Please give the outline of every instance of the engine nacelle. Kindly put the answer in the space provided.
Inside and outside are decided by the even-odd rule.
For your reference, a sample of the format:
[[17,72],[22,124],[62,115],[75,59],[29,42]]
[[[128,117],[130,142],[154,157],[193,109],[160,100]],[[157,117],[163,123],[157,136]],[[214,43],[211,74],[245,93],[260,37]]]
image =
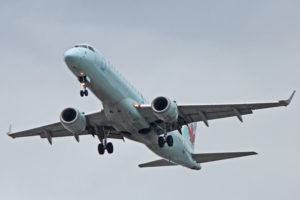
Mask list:
[[154,113],[159,119],[165,122],[170,123],[176,122],[178,118],[178,110],[177,106],[175,102],[169,100],[168,98],[161,96],[162,97],[158,97],[153,100],[151,106]]
[[86,118],[78,109],[72,108],[67,108],[63,110],[60,116],[60,120],[64,128],[71,132],[71,133],[76,134],[80,133],[86,130]]

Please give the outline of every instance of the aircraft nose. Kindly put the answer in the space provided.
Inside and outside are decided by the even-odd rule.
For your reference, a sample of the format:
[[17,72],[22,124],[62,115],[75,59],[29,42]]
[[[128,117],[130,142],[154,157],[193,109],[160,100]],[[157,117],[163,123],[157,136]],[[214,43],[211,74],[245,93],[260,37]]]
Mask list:
[[68,66],[71,65],[78,63],[83,57],[82,51],[81,53],[79,50],[80,49],[72,48],[68,50],[64,53],[64,59],[66,63]]

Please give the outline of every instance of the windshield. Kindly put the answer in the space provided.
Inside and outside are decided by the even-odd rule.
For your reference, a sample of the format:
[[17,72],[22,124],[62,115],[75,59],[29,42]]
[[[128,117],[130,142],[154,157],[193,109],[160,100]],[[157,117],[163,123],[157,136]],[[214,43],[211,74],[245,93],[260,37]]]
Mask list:
[[82,48],[86,48],[94,52],[96,51],[90,46],[88,45],[75,45],[74,47],[76,48],[81,47]]

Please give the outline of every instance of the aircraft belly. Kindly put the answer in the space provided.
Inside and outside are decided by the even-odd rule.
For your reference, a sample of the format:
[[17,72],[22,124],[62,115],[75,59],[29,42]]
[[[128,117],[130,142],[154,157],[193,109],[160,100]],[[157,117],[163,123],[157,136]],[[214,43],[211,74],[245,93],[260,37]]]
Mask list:
[[146,144],[150,143],[148,134],[144,135],[138,133],[139,130],[150,127],[148,123],[143,117],[136,109],[133,105],[135,101],[127,98],[122,100],[116,104],[112,106],[110,105],[103,104],[104,110],[104,112],[109,121],[113,121],[116,129],[121,132],[127,133],[129,134],[124,134],[125,137],[142,143]]

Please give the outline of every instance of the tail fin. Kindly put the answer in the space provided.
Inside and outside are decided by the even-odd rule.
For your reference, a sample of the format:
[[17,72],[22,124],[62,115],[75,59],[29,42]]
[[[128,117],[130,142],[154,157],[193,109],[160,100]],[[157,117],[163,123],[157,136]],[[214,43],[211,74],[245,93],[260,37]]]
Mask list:
[[197,123],[191,123],[182,127],[182,135],[183,137],[187,142],[190,146],[193,152],[194,150],[194,146],[196,133],[197,127]]

